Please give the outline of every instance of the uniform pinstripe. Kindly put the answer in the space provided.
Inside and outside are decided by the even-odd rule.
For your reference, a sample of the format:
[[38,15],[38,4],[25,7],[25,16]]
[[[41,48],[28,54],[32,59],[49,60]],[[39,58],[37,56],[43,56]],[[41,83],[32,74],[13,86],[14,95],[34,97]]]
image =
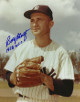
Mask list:
[[[63,48],[63,47],[60,46],[54,42],[51,42],[47,47],[41,48],[40,48],[33,44],[33,40],[30,41],[26,42],[22,45],[17,48],[14,52],[12,56],[5,67],[5,69],[9,70],[13,72],[16,66],[26,59],[28,58],[39,57],[37,56],[42,56],[44,57],[44,61],[41,64],[42,67],[46,67],[48,72],[50,72],[53,67],[56,73],[56,76],[55,77],[62,79],[74,79],[74,74],[72,64],[70,59],[67,53]],[[15,93],[19,93],[25,96],[29,97],[29,99],[23,99],[25,101],[21,101],[22,102],[55,102],[55,96],[53,95],[49,95],[49,94],[48,90],[49,91],[47,87],[43,85],[38,86],[29,88],[19,88],[17,87],[13,88],[13,90]],[[20,100],[22,100],[19,98],[17,102],[20,102]]]

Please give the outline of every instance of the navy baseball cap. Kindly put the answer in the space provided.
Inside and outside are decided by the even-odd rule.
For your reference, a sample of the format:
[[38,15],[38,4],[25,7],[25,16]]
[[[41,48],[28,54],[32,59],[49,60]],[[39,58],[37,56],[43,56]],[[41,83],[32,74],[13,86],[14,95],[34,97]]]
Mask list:
[[36,6],[31,10],[26,11],[24,14],[25,17],[29,19],[31,18],[31,14],[34,13],[42,13],[50,17],[51,20],[53,20],[53,17],[51,9],[46,5],[38,5]]

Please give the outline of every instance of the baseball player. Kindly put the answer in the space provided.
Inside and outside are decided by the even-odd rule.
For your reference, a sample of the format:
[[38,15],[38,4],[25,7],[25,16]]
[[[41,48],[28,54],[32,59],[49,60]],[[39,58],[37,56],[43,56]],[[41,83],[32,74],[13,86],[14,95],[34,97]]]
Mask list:
[[73,89],[73,84],[74,76],[73,67],[70,59],[67,53],[63,47],[59,45],[55,42],[51,40],[50,35],[50,30],[54,24],[52,11],[51,10],[47,5],[37,5],[31,10],[25,12],[24,15],[26,18],[30,19],[30,22],[31,30],[35,38],[34,39],[30,41],[26,41],[25,43],[21,45],[15,50],[5,67],[5,69],[9,72],[7,72],[6,76],[9,86],[13,88],[14,93],[18,95],[18,97],[17,102],[55,102],[56,100],[57,95],[65,96],[67,97],[71,96]]

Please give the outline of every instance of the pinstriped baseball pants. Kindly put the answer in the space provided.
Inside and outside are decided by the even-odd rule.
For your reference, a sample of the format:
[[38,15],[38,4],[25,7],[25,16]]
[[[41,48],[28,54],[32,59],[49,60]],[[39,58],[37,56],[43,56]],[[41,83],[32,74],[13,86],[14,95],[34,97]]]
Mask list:
[[17,100],[17,102],[58,102],[57,98],[54,98],[54,100],[43,100],[37,99],[27,98],[19,97]]

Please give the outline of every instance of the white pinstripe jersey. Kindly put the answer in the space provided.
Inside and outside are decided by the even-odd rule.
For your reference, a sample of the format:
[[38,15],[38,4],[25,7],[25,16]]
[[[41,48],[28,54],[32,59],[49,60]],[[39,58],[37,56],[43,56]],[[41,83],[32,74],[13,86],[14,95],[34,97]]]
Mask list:
[[[41,56],[45,57],[44,58],[44,60],[41,64],[42,67],[46,67],[49,71],[50,72],[52,68],[54,68],[56,75],[55,77],[62,79],[72,79],[72,80],[74,79],[74,75],[73,68],[71,61],[67,53],[64,49],[64,48],[60,46],[56,43],[55,42],[51,42],[48,46],[41,48],[35,45],[34,46],[33,40],[26,42],[22,45],[20,46],[16,49],[6,65],[5,68],[6,69],[12,72],[13,72],[16,66],[25,60],[25,59],[30,58]],[[54,100],[54,95],[49,95],[49,92],[47,87],[43,85],[41,85],[39,86],[27,88],[23,88],[15,87],[14,90],[15,93],[19,93],[26,96],[36,99]]]

